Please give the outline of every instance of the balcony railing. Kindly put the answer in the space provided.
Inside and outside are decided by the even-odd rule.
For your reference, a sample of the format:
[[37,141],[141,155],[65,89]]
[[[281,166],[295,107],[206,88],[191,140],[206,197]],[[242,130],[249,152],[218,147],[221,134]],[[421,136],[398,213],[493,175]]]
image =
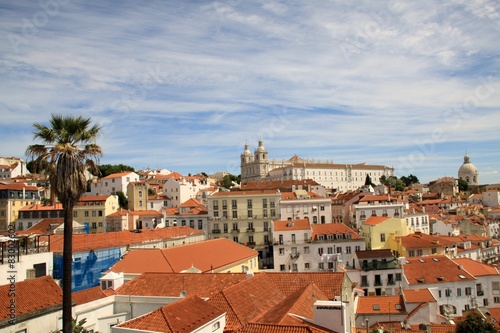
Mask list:
[[237,233],[241,230],[237,229],[232,229],[231,232],[233,233]]
[[291,259],[297,259],[300,255],[300,253],[296,252],[298,253],[291,253],[290,255]]
[[247,228],[246,231],[249,232],[255,232],[255,228]]
[[212,233],[221,233],[221,230],[219,229],[214,229],[213,228]]

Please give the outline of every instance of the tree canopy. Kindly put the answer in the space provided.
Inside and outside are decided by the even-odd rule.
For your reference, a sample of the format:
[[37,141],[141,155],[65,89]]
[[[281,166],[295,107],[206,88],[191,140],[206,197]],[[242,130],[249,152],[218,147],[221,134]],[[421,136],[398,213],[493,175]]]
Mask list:
[[497,329],[490,323],[485,321],[483,318],[478,315],[473,315],[469,314],[464,321],[459,322],[456,324],[456,328],[455,332],[458,333],[496,333]]
[[109,164],[106,164],[98,166],[100,174],[101,177],[105,177],[111,174],[118,173],[126,171],[130,171],[135,172],[134,168],[133,167],[122,164],[114,165]]

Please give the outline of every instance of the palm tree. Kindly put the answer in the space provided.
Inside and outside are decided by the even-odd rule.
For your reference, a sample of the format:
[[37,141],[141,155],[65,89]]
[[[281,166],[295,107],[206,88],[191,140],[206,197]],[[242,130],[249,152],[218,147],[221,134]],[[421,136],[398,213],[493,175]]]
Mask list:
[[79,198],[85,192],[87,184],[85,173],[87,169],[97,171],[98,158],[103,155],[102,150],[95,142],[101,133],[101,127],[97,125],[91,126],[91,118],[85,118],[52,114],[50,121],[50,127],[34,122],[34,140],[41,140],[43,144],[30,145],[26,151],[26,156],[41,166],[43,161],[47,161],[44,170],[49,178],[51,193],[55,194],[63,206],[64,220],[63,267],[63,332],[72,332],[72,301],[71,297],[72,285],[72,235],[73,209]]

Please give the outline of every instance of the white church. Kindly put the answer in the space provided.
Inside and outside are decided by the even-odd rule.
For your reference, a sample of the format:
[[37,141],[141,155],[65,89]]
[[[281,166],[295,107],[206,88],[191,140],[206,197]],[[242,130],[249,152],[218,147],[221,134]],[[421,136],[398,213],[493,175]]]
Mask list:
[[257,148],[252,155],[248,144],[245,145],[244,151],[241,155],[241,181],[278,180],[298,180],[311,179],[328,189],[342,192],[357,189],[365,184],[366,175],[369,175],[373,183],[378,183],[381,176],[389,177],[394,175],[394,168],[381,165],[369,165],[364,163],[358,164],[338,164],[327,161],[325,162],[303,159],[296,155],[287,160],[275,161],[277,160],[269,160],[268,152],[264,146],[263,141],[259,140]]

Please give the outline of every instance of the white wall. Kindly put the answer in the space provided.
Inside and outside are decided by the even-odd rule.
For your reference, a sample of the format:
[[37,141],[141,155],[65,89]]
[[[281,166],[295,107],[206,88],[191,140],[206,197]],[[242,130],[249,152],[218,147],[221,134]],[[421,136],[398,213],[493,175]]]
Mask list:
[[53,268],[53,254],[50,252],[42,252],[44,253],[39,253],[23,255],[19,255],[19,262],[13,263],[13,268],[8,265],[7,258],[7,252],[5,255],[4,264],[0,266],[0,276],[4,277],[13,274],[7,272],[16,271],[16,282],[23,281],[27,279],[27,270],[32,269],[34,264],[46,263],[46,271],[45,275],[49,275],[52,276]]

